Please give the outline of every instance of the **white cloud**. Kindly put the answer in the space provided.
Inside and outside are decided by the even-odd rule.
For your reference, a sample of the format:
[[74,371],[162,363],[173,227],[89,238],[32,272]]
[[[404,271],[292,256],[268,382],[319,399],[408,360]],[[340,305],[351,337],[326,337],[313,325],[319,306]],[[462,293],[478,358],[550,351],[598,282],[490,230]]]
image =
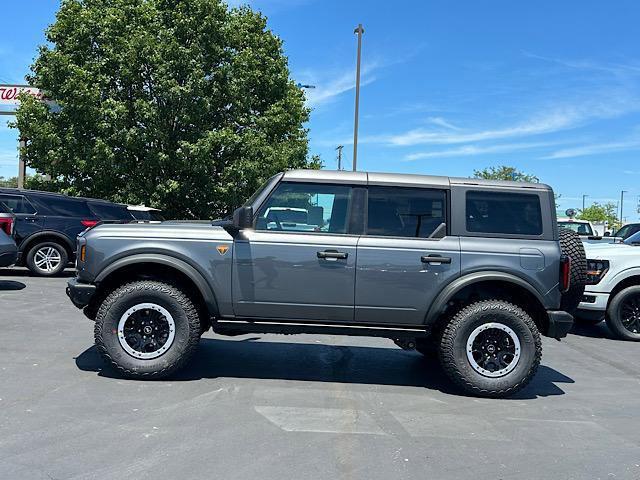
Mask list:
[[537,143],[523,143],[501,144],[484,146],[472,145],[467,145],[451,149],[445,150],[413,153],[406,156],[404,160],[411,161],[430,158],[439,158],[456,157],[471,156],[495,153],[507,153],[515,151],[526,150],[549,146],[552,143],[546,142],[539,142]]
[[[311,80],[301,83],[309,83],[317,87],[305,91],[308,105],[312,107],[316,107],[330,102],[342,94],[355,89],[355,67],[347,70],[328,80],[321,78],[314,79],[315,75],[311,74]],[[379,67],[378,63],[365,64],[361,68],[361,87],[370,84],[376,80],[374,73]]]
[[459,131],[461,130],[461,128],[454,125],[445,119],[441,117],[428,117],[427,122],[450,130]]
[[[633,140],[603,143],[595,143],[557,150],[546,156],[542,157],[544,159],[554,159],[569,158],[587,156],[609,153],[622,151],[626,151],[640,149],[640,139],[635,139]],[[624,173],[630,173],[628,171]]]

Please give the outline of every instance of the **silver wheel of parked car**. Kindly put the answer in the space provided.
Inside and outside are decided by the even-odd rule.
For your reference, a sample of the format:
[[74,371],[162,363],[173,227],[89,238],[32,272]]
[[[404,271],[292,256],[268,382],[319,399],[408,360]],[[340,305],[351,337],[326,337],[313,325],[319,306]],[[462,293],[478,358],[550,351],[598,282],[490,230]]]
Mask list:
[[127,353],[135,358],[144,359],[154,359],[165,353],[172,346],[175,336],[175,323],[172,315],[163,307],[154,303],[140,303],[129,308],[121,317],[118,324],[118,339],[121,346]]
[[50,273],[59,268],[62,258],[61,253],[56,249],[50,246],[45,246],[36,250],[34,257],[34,263],[36,267],[46,273]]
[[511,372],[517,365],[521,355],[521,346],[517,335],[511,328],[501,323],[490,322],[479,326],[472,332],[467,341],[467,357],[473,369],[485,377],[495,378],[504,376]]

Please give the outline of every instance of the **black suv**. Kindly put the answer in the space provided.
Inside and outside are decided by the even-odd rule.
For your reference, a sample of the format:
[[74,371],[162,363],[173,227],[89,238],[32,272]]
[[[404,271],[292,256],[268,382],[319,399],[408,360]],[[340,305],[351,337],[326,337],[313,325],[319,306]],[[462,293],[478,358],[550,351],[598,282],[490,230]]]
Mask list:
[[11,188],[0,188],[0,201],[15,214],[14,236],[18,249],[18,260],[16,264],[26,266],[36,275],[51,276],[61,273],[70,261],[75,261],[76,238],[79,233],[101,221],[116,222],[128,222],[134,219],[125,206],[102,200],[67,196],[55,193]]

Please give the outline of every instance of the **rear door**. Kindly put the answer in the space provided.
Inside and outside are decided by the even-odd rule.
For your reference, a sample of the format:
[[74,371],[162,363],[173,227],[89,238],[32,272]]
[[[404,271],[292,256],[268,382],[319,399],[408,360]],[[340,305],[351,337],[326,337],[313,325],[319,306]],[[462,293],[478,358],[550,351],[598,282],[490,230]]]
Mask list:
[[96,221],[95,215],[90,211],[86,200],[72,197],[68,197],[61,195],[31,195],[32,202],[37,206],[39,212],[45,214],[45,220],[44,225],[45,229],[61,233],[68,237],[71,243],[75,246],[77,235]]
[[442,287],[460,274],[460,247],[459,238],[447,235],[448,191],[443,188],[427,188],[384,186],[368,186],[366,233],[359,241],[357,251],[355,302],[355,322],[360,323],[385,323],[415,325],[424,323],[426,313],[434,298]]

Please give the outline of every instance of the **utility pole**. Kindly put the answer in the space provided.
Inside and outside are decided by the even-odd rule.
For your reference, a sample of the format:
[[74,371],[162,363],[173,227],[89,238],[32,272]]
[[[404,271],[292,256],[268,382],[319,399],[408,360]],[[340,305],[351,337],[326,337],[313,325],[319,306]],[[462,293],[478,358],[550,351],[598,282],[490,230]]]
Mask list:
[[362,35],[365,31],[360,23],[354,32],[358,37],[357,55],[356,76],[355,105],[354,135],[353,167],[353,171],[357,171],[357,147],[358,133],[359,111],[360,76],[361,64],[361,57]]
[[584,195],[583,193],[582,198],[582,212],[584,212],[585,208],[585,201],[586,197],[590,196],[588,195]]
[[620,217],[619,215],[620,221],[620,227],[622,227],[623,223],[623,210],[624,194],[628,192],[623,190],[621,191],[620,210]]
[[24,188],[24,184],[26,175],[26,157],[25,153],[26,143],[26,139],[22,138],[19,141],[19,160],[18,179],[18,183],[17,185],[19,189]]
[[342,170],[342,151],[344,147],[343,145],[339,145],[336,149],[338,153],[337,154],[337,168],[338,170]]

